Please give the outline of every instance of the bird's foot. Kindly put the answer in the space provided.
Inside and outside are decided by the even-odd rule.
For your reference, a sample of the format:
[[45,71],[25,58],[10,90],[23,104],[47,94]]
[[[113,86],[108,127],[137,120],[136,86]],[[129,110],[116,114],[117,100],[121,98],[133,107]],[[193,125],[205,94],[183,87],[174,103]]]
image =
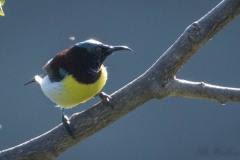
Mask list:
[[113,110],[114,108],[114,106],[112,102],[111,101],[112,97],[104,92],[100,92],[98,95],[103,102],[104,104],[109,105]]
[[64,113],[64,108],[62,108],[62,112],[61,116],[62,118],[62,122],[64,126],[70,137],[74,138],[73,132],[71,128],[69,119]]

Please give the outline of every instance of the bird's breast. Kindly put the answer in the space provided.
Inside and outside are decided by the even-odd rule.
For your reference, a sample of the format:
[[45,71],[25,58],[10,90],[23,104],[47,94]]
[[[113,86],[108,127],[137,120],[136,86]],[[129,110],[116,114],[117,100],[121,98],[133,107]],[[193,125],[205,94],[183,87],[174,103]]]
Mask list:
[[101,65],[101,72],[102,72],[100,76],[94,83],[88,84],[79,83],[72,75],[67,75],[62,81],[58,82],[53,82],[53,83],[50,81],[48,76],[44,77],[41,83],[40,84],[43,91],[46,96],[55,103],[64,108],[69,108],[73,107],[90,99],[98,93],[99,93],[105,84],[107,79],[107,72],[105,67]]

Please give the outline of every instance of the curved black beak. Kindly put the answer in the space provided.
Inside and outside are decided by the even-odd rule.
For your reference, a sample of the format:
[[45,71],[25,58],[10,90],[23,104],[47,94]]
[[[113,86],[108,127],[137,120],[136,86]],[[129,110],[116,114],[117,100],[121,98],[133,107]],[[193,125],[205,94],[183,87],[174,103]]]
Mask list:
[[110,54],[115,51],[125,50],[134,51],[132,49],[126,46],[109,46],[109,48],[107,52]]
[[113,53],[113,52],[118,51],[125,50],[134,51],[132,49],[126,46],[112,46],[107,45],[103,46],[106,47],[106,51],[102,53],[104,54],[101,56],[101,61],[102,63],[105,59],[107,57]]

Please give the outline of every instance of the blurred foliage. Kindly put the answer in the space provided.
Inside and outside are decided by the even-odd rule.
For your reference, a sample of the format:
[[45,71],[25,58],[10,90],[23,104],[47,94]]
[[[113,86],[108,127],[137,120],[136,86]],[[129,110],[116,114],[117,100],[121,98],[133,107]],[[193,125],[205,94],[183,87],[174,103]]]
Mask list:
[[0,16],[5,16],[5,15],[3,11],[2,6],[4,5],[5,1],[6,0],[0,0]]

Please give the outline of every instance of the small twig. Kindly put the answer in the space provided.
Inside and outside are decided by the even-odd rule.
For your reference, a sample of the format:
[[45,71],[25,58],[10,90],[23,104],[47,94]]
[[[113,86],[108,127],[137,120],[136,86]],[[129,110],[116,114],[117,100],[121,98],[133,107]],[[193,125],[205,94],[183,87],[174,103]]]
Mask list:
[[226,102],[239,102],[240,100],[240,88],[234,88],[218,86],[209,84],[202,82],[195,82],[184,80],[179,79],[175,79],[169,83],[169,92],[171,96],[174,96],[188,98],[198,98],[211,100],[216,101],[222,104],[224,104]]

